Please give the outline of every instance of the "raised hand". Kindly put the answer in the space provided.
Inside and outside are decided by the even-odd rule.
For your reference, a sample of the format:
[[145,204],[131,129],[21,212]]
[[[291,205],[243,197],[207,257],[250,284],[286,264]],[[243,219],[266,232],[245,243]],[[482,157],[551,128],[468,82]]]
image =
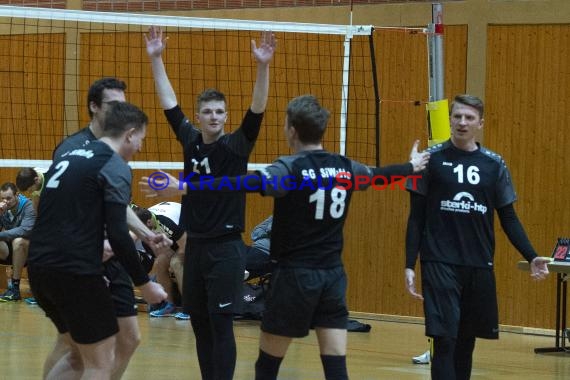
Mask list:
[[422,170],[426,167],[430,157],[430,154],[427,152],[419,152],[418,149],[419,144],[419,140],[416,140],[413,145],[412,149],[410,153],[410,162],[413,166],[414,172],[418,172]]
[[8,209],[8,203],[5,201],[0,201],[0,215],[4,214]]
[[146,45],[147,54],[152,57],[160,56],[162,52],[166,46],[166,42],[168,38],[163,38],[163,32],[161,28],[154,26],[149,27],[148,37],[146,33],[144,36]]
[[256,40],[251,40],[251,46],[254,57],[258,63],[266,63],[270,62],[274,54],[276,46],[276,40],[274,34],[270,31],[263,31],[261,35],[259,48],[256,44]]

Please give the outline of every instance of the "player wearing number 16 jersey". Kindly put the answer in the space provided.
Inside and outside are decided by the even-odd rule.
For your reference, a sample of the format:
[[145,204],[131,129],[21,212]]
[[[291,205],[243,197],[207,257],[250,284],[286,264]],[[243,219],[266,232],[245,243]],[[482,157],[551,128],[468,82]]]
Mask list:
[[512,205],[516,198],[508,169],[500,156],[480,146],[475,140],[476,132],[483,127],[483,104],[481,100],[468,94],[455,97],[450,114],[451,140],[431,149],[430,163],[414,188],[410,188],[411,196],[411,206],[406,239],[406,260],[405,279],[408,290],[415,298],[423,299],[416,291],[414,267],[419,252],[421,261],[423,297],[426,320],[426,335],[434,337],[434,351],[431,368],[432,380],[470,379],[472,358],[476,337],[498,339],[498,311],[493,267],[494,255],[494,210],[497,210],[502,226],[510,241],[531,265],[532,274],[537,280],[547,276],[546,260],[538,257],[530,243]]
[[[378,174],[391,179],[396,175],[408,175],[425,167],[429,154],[417,152],[417,141],[412,150],[410,163],[382,168],[372,168],[337,154],[323,150],[322,139],[330,113],[312,96],[306,95],[293,99],[288,105],[285,126],[285,134],[294,155],[282,157],[260,172],[264,195],[275,196],[271,240],[271,257],[278,262],[273,275],[261,328],[259,357],[256,363],[256,379],[275,379],[281,362],[293,337],[305,337],[311,327],[315,327],[319,342],[321,356],[326,378],[347,379],[346,360],[346,329],[348,313],[345,298],[347,282],[341,258],[343,243],[343,228],[352,194],[359,176],[365,176],[369,179]],[[365,184],[357,189],[365,189]]]

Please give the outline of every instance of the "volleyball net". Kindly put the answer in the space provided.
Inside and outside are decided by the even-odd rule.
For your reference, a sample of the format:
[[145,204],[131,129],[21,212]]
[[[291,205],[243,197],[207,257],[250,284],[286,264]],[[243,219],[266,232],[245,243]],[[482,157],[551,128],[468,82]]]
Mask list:
[[373,164],[378,130],[378,102],[374,71],[373,27],[362,25],[331,25],[181,17],[144,14],[100,12],[0,6],[0,125],[1,131],[0,168],[13,168],[49,165],[54,147],[65,137],[88,124],[87,92],[92,82],[102,77],[117,77],[127,83],[126,99],[141,108],[149,117],[149,126],[143,149],[131,164],[134,169],[182,169],[181,147],[168,126],[155,91],[150,62],[146,52],[144,36],[151,24],[162,27],[168,40],[163,56],[168,74],[183,110],[193,120],[196,95],[207,88],[216,88],[226,94],[228,115],[226,133],[236,129],[250,104],[255,79],[256,63],[251,53],[251,39],[258,40],[262,30],[273,30],[277,39],[277,51],[270,65],[270,85],[269,98],[262,129],[250,161],[252,167],[272,162],[277,156],[290,153],[282,131],[286,106],[293,97],[304,94],[314,94],[332,114],[324,140],[324,147]]

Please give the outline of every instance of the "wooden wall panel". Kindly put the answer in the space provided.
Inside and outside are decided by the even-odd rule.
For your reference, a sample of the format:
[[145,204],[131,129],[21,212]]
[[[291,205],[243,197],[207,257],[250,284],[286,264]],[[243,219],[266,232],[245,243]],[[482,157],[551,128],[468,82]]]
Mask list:
[[[405,246],[405,233],[408,211],[408,193],[398,188],[393,190],[375,191],[371,189],[364,193],[359,193],[354,196],[345,229],[346,235],[344,257],[349,278],[348,302],[351,310],[355,310],[374,313],[423,316],[421,303],[413,300],[405,291],[403,277]],[[425,102],[428,98],[426,42],[425,36],[385,30],[376,30],[376,56],[382,101],[380,153],[382,165],[407,161],[413,140],[419,138],[424,148],[427,143],[427,134]],[[445,41],[446,93],[452,94],[465,92],[467,26],[461,25],[446,27]],[[417,99],[422,105],[413,104]]]
[[[490,25],[488,31],[485,132],[485,144],[502,154],[511,171],[519,200],[515,205],[519,216],[538,254],[549,256],[558,236],[569,236],[566,222],[570,216],[570,196],[565,189],[570,184],[565,170],[570,163],[567,153],[570,138],[563,130],[570,122],[567,100],[570,95],[570,70],[567,63],[570,58],[570,25]],[[496,263],[501,315],[503,323],[530,326],[553,326],[555,305],[554,278],[542,283],[533,283],[527,274],[516,270],[513,264],[521,258],[502,233],[498,233]]]
[[64,57],[65,53],[64,34],[39,34],[32,33],[7,36],[0,37],[0,50],[2,54],[0,61],[0,124],[2,139],[0,147],[0,158],[49,159],[55,145],[60,141],[63,134],[64,116]]

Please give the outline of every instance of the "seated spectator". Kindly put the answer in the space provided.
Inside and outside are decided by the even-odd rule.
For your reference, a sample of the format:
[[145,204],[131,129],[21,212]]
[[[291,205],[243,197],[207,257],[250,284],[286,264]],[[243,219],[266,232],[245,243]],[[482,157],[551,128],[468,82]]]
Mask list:
[[[134,206],[135,212],[141,221],[147,225],[152,231],[166,234],[173,241],[170,254],[154,255],[154,265],[153,269],[156,276],[156,281],[163,286],[168,295],[167,300],[161,304],[158,308],[150,312],[150,317],[163,317],[174,316],[178,319],[184,320],[189,319],[189,315],[182,313],[176,313],[176,306],[173,295],[173,282],[170,274],[172,272],[181,295],[182,289],[184,253],[186,242],[186,233],[183,228],[178,225],[180,216],[181,204],[174,202],[162,202],[147,209],[140,207]],[[141,244],[147,254],[152,254],[152,250],[145,244]]]
[[[38,206],[41,192],[43,188],[44,180],[44,173],[48,169],[27,167],[21,169],[16,176],[16,186],[21,193],[25,193],[32,202],[34,209],[37,213]],[[29,297],[24,299],[27,304],[33,305],[37,305],[37,302],[34,297]]]
[[253,228],[251,235],[252,245],[248,247],[246,255],[246,269],[249,273],[248,279],[256,278],[272,272],[274,263],[270,259],[270,240],[273,216],[270,216]]
[[27,167],[21,169],[18,173],[16,177],[16,186],[19,191],[23,193],[29,193],[29,198],[31,201],[37,213],[37,208],[41,191],[43,188],[44,179],[44,175],[45,169],[37,168]]
[[0,297],[0,301],[4,302],[9,301],[17,301],[21,299],[20,290],[20,283],[22,272],[27,260],[29,243],[29,235],[35,223],[36,215],[32,202],[24,196],[18,193],[15,183],[7,182],[0,186],[0,263],[7,265],[12,265],[11,285]]

